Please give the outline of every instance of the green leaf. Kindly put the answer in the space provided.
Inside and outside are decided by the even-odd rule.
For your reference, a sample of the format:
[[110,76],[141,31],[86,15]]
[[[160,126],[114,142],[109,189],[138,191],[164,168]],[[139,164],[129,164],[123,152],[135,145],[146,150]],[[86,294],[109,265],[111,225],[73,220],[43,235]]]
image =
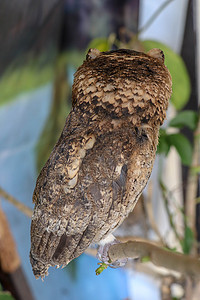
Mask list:
[[187,103],[189,99],[191,89],[190,85],[190,81],[186,66],[182,58],[167,46],[161,43],[156,41],[147,40],[142,42],[143,48],[144,46],[145,51],[148,51],[153,48],[159,48],[164,51],[165,57],[165,63],[169,70],[172,77],[172,84],[173,82],[172,88],[173,92],[172,93],[171,101],[174,106],[178,110],[182,109]]
[[178,134],[171,134],[167,136],[167,140],[170,145],[175,147],[178,153],[179,154],[183,165],[185,165],[189,166],[191,163],[192,159],[192,155],[193,151],[192,146],[188,139],[182,134],[180,133],[176,133]]
[[180,112],[170,121],[169,126],[179,128],[181,128],[185,126],[189,127],[191,130],[195,130],[197,126],[198,122],[198,116],[197,112],[190,110],[186,110],[181,112]]
[[43,167],[60,135],[65,122],[67,116],[70,110],[70,106],[69,103],[66,103],[66,98],[67,100],[70,90],[70,83],[68,79],[67,81],[65,75],[66,67],[66,63],[67,55],[61,57],[56,61],[55,68],[54,77],[55,77],[53,101],[51,106],[51,110],[47,119],[44,127],[36,146],[37,162],[37,168],[39,172]]
[[13,63],[4,73],[0,80],[0,106],[6,104],[10,101],[13,101],[20,93],[32,90],[47,83],[53,79],[54,69],[53,63],[55,59],[54,55],[51,60],[47,58],[47,54],[37,58],[30,58],[27,64],[25,61],[24,64],[19,66]]
[[91,48],[95,48],[102,52],[102,51],[106,51],[110,50],[111,46],[109,40],[106,38],[96,38],[92,40],[89,44],[87,50]]
[[164,153],[162,154],[167,155],[169,151],[171,146],[174,146],[176,149],[181,159],[183,165],[191,165],[192,160],[192,156],[193,152],[192,146],[190,142],[184,135],[180,133],[174,134],[167,134],[165,130],[161,129],[160,132],[159,142],[157,150],[158,155],[159,154]]
[[167,135],[165,130],[161,129],[160,129],[159,144],[158,142],[157,152],[158,154],[162,154],[163,153],[165,155],[167,155],[170,149],[170,146],[167,139]]
[[100,275],[106,268],[107,270],[108,265],[105,263],[98,263],[98,265],[101,265],[95,270],[96,274],[96,275]]
[[182,249],[184,254],[189,254],[191,250],[195,240],[194,237],[194,235],[191,229],[191,228],[186,225],[185,229],[185,233],[184,238],[181,242]]

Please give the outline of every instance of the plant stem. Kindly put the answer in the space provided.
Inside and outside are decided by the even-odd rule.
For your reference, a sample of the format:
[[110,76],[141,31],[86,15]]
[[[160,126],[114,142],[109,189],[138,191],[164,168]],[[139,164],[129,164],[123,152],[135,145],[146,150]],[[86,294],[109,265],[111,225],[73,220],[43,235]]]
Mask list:
[[0,197],[4,198],[6,200],[12,204],[19,210],[30,218],[32,217],[32,213],[33,213],[31,209],[25,205],[9,194],[0,187]]

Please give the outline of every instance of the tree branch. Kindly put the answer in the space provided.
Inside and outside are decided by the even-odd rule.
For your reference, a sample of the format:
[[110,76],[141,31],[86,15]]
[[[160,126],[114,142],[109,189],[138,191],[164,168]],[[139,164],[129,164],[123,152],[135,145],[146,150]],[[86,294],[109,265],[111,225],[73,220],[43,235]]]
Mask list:
[[32,217],[32,213],[33,213],[31,209],[25,205],[9,194],[0,187],[0,197],[4,198],[6,200],[12,204],[19,210],[30,218]]
[[165,249],[155,245],[154,243],[148,242],[142,240],[137,238],[133,241],[127,241],[129,242],[113,245],[111,245],[108,252],[109,257],[112,262],[118,259],[127,258],[136,258],[140,257],[141,259],[148,257],[150,261],[154,264],[158,266],[168,268],[166,269],[171,269],[175,271],[189,275],[194,275],[200,278],[200,260],[194,257],[193,257],[179,253],[176,253]]

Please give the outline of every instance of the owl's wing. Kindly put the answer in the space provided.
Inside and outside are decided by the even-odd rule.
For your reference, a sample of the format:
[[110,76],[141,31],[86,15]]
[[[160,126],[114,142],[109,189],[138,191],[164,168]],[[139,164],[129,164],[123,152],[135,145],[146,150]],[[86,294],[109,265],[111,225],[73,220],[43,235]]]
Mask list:
[[[50,157],[38,178],[33,198],[36,205],[35,206],[31,227],[31,251],[30,256],[35,276],[42,276],[46,273],[49,266],[60,265],[65,265],[74,258],[78,256],[94,241],[98,241],[117,225],[120,213],[122,216],[122,200],[124,196],[126,188],[127,165],[126,163],[127,159],[121,157],[123,141],[127,144],[126,138],[123,133],[109,133],[99,137],[87,130],[72,134],[67,137],[61,137],[60,141],[55,147]],[[116,136],[118,140],[117,147],[113,153],[113,140],[116,140]]]
[[[114,230],[118,223],[122,218],[123,213],[122,209],[123,205],[123,199],[125,194],[126,188],[127,169],[127,165],[125,164],[111,169],[112,172],[108,179],[106,172],[101,176],[100,180],[96,180],[90,184],[87,188],[85,192],[86,197],[92,205],[92,213],[91,218],[88,223],[86,229],[82,233],[82,235],[78,243],[74,249],[70,259],[72,259],[80,255],[92,242],[97,243],[107,235]],[[101,169],[108,168],[108,165],[101,163]],[[113,158],[113,166],[116,165]]]

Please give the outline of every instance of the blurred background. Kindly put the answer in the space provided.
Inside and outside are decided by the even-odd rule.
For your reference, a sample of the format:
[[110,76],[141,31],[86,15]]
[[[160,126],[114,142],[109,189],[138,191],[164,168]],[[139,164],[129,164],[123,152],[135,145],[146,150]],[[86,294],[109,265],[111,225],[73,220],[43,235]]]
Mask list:
[[179,251],[187,255],[197,256],[199,252],[200,230],[200,221],[199,174],[200,170],[199,153],[199,123],[198,102],[200,83],[200,0],[195,0],[101,0],[15,0],[11,1],[1,0],[0,5],[0,192],[0,299],[88,300],[93,299],[115,300],[178,299],[200,299],[200,287],[199,280],[167,269],[156,267],[151,263],[141,263],[137,260],[130,260],[125,269],[108,269],[98,276],[94,275],[98,262],[92,253],[82,255],[63,269],[50,268],[49,276],[43,281],[34,279],[29,260],[31,211],[33,207],[32,196],[37,177],[60,134],[71,107],[71,90],[73,75],[77,68],[82,63],[89,48],[97,48],[102,52],[110,49],[127,48],[145,52],[152,48],[161,48],[165,54],[165,61],[171,73],[173,82],[173,92],[166,120],[160,132],[160,141],[156,160],[150,181],[134,211],[117,231],[115,235],[124,238],[134,236],[154,241],[172,251]]

